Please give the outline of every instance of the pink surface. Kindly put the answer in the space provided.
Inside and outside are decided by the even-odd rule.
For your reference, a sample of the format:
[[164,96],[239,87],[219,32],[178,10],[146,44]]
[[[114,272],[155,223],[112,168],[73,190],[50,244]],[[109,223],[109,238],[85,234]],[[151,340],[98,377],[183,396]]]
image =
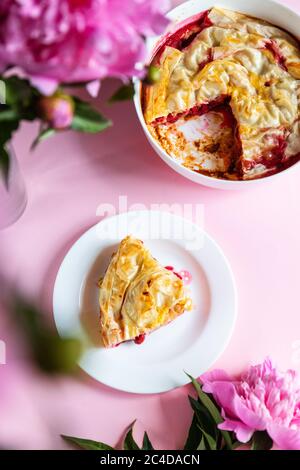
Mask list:
[[[239,312],[237,324],[230,344],[215,366],[225,368],[231,373],[240,372],[247,363],[261,360],[269,354],[279,366],[300,369],[300,328],[299,305],[300,255],[299,248],[300,212],[300,167],[259,187],[244,191],[228,192],[207,189],[184,179],[166,166],[156,155],[146,141],[131,103],[106,106],[100,103],[101,109],[114,120],[114,127],[101,135],[89,136],[70,133],[62,134],[40,145],[33,155],[28,150],[36,130],[35,125],[25,125],[15,138],[15,148],[28,185],[29,201],[25,215],[12,227],[0,233],[0,266],[5,275],[27,293],[37,298],[52,316],[51,308],[53,284],[59,265],[73,241],[100,218],[95,215],[98,205],[105,202],[117,205],[119,195],[128,195],[128,204],[142,203],[150,207],[150,203],[202,203],[205,209],[205,228],[223,248],[228,257],[236,278],[239,300]],[[159,448],[179,448],[183,444],[191,417],[187,396],[191,389],[186,387],[160,395],[140,396],[119,392],[97,383],[82,373],[79,381],[66,379],[55,382],[39,382],[29,371],[22,370],[19,377],[21,388],[15,387],[15,404],[1,419],[0,440],[13,447],[28,448],[66,448],[58,434],[68,434],[100,439],[111,444],[117,443],[126,426],[137,417],[139,429],[146,428],[154,442]],[[3,383],[8,385],[14,370],[18,366],[16,345],[2,321],[0,339],[7,340],[7,366],[0,366],[2,377],[8,377]],[[102,102],[109,96],[116,83],[104,83],[101,93]],[[297,0],[282,2],[296,8]]]

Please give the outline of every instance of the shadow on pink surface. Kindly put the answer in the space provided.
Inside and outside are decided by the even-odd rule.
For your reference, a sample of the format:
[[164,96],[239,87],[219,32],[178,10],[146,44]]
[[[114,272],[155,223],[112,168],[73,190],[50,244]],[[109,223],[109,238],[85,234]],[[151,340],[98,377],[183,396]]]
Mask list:
[[[25,125],[15,139],[16,152],[28,186],[29,200],[24,216],[12,227],[0,233],[0,264],[2,273],[19,289],[37,300],[52,318],[52,296],[54,281],[61,262],[71,245],[85,230],[99,221],[96,211],[100,203],[111,203],[118,209],[118,195],[128,195],[128,205],[139,202],[149,207],[154,203],[202,203],[205,207],[205,228],[220,242],[232,264],[238,284],[240,309],[236,329],[230,345],[216,365],[227,369],[231,372],[239,372],[249,361],[258,362],[269,353],[283,367],[293,366],[291,345],[298,339],[299,315],[294,305],[298,305],[299,253],[299,170],[254,190],[239,192],[222,192],[198,186],[175,173],[159,159],[146,141],[131,103],[103,106],[102,102],[111,95],[115,85],[111,82],[104,82],[98,107],[114,120],[114,127],[100,135],[88,136],[72,133],[62,134],[40,145],[34,154],[29,153],[30,144],[35,134],[35,125]],[[191,414],[187,400],[188,387],[160,395],[141,396],[118,392],[96,382],[80,371],[79,380],[41,381],[21,363],[15,365],[19,344],[12,331],[1,324],[1,334],[7,342],[8,365],[0,367],[1,383],[12,383],[15,393],[1,418],[7,446],[33,448],[66,448],[58,434],[76,435],[115,444],[129,423],[138,417],[138,423],[146,429],[158,448],[173,448],[182,446]]]

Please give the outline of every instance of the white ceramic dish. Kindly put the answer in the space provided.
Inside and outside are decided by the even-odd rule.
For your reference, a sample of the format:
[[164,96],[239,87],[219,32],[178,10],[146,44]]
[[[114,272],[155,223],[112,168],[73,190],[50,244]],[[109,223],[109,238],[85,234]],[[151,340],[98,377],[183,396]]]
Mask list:
[[[300,15],[281,4],[273,0],[226,0],[213,2],[213,0],[191,0],[179,5],[168,13],[168,16],[174,25],[196,14],[216,6],[226,8],[244,13],[259,18],[263,19],[288,31],[299,38],[300,22]],[[158,155],[172,168],[178,173],[187,178],[199,184],[218,189],[240,189],[250,187],[267,182],[268,180],[282,176],[293,169],[299,162],[283,171],[267,177],[255,180],[241,181],[234,181],[218,179],[195,172],[183,166],[166,153],[151,135],[145,123],[141,107],[141,83],[137,80],[135,84],[136,90],[134,101],[138,117],[148,140]],[[155,46],[160,39],[160,37],[150,39],[147,43],[148,54],[150,59]]]
[[[60,335],[80,337],[85,346],[85,351],[79,363],[80,367],[98,381],[120,390],[137,393],[154,393],[163,392],[185,384],[189,381],[184,370],[197,377],[211,366],[226,347],[232,333],[236,316],[236,289],[231,269],[223,253],[216,243],[196,225],[189,221],[167,212],[142,211],[125,213],[105,219],[85,233],[72,247],[66,256],[59,270],[54,288],[53,305],[55,322]],[[194,306],[192,312],[187,312],[170,324],[154,332],[139,346],[130,341],[112,349],[105,349],[101,344],[99,332],[98,280],[107,268],[111,255],[122,238],[128,234],[131,234],[144,240],[155,257],[164,265],[173,265],[177,270],[186,269],[192,274],[192,281],[189,287]]]

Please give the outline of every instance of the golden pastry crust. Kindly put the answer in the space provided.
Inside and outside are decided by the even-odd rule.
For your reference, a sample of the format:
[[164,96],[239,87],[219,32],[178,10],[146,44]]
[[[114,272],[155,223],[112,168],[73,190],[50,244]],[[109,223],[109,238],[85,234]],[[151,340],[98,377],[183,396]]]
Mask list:
[[[166,134],[161,128],[174,122],[173,118],[184,116],[195,109],[226,98],[235,119],[241,153],[239,162],[240,178],[247,179],[263,175],[273,169],[273,159],[276,166],[280,151],[284,152],[282,142],[287,140],[290,133],[295,131],[295,123],[299,121],[300,97],[300,51],[298,42],[286,32],[264,21],[225,9],[213,8],[207,13],[207,21],[203,29],[193,38],[192,42],[181,50],[168,44],[155,60],[161,69],[161,79],[151,87],[144,87],[144,116],[149,129],[153,135]],[[163,141],[159,141],[168,153],[174,156],[164,145],[165,137]],[[290,157],[282,154],[282,160]],[[156,131],[152,130],[153,126],[159,127]],[[219,171],[217,164],[214,171]],[[182,165],[189,166],[187,161]],[[300,157],[300,147],[297,151]]]
[[105,347],[111,347],[128,340],[133,340],[141,335],[147,334],[173,320],[191,306],[191,301],[186,295],[183,283],[174,273],[161,266],[152,256],[148,249],[144,246],[143,242],[129,236],[121,241],[117,251],[113,256],[100,286],[99,298],[100,312],[100,324],[102,340]]

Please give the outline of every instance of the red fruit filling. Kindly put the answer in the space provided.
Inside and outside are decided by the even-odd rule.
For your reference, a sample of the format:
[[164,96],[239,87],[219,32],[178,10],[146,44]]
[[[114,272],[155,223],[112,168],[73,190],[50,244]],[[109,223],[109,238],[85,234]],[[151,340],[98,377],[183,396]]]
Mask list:
[[159,59],[166,46],[172,47],[179,50],[182,50],[189,46],[200,32],[213,24],[208,16],[210,9],[195,16],[192,22],[186,23],[174,32],[167,35],[163,38],[158,47],[154,52],[155,60]]
[[230,98],[226,95],[221,95],[213,101],[199,105],[196,105],[189,109],[179,113],[171,113],[164,117],[160,117],[155,119],[151,124],[155,126],[155,125],[160,124],[174,123],[180,119],[184,117],[196,116],[200,116],[209,112],[222,104],[229,104]]
[[280,136],[277,141],[277,143],[273,148],[266,150],[267,151],[254,161],[244,161],[243,165],[246,170],[252,170],[256,165],[260,164],[264,165],[268,169],[273,169],[276,165],[277,169],[283,162],[285,156],[285,152],[287,145],[286,139],[284,137]]
[[192,277],[189,271],[185,270],[184,269],[178,272],[174,271],[174,267],[172,266],[165,266],[165,269],[172,271],[173,271],[174,275],[175,275],[180,279],[182,280],[185,285],[187,285],[191,283]]
[[181,280],[182,280],[182,276],[178,273],[174,271],[174,275],[176,276]]
[[287,71],[286,63],[286,60],[275,41],[273,40],[268,40],[265,44],[264,48],[272,53],[277,63],[286,71]]
[[144,342],[146,335],[147,334],[142,334],[138,336],[134,339],[135,344],[142,344]]

